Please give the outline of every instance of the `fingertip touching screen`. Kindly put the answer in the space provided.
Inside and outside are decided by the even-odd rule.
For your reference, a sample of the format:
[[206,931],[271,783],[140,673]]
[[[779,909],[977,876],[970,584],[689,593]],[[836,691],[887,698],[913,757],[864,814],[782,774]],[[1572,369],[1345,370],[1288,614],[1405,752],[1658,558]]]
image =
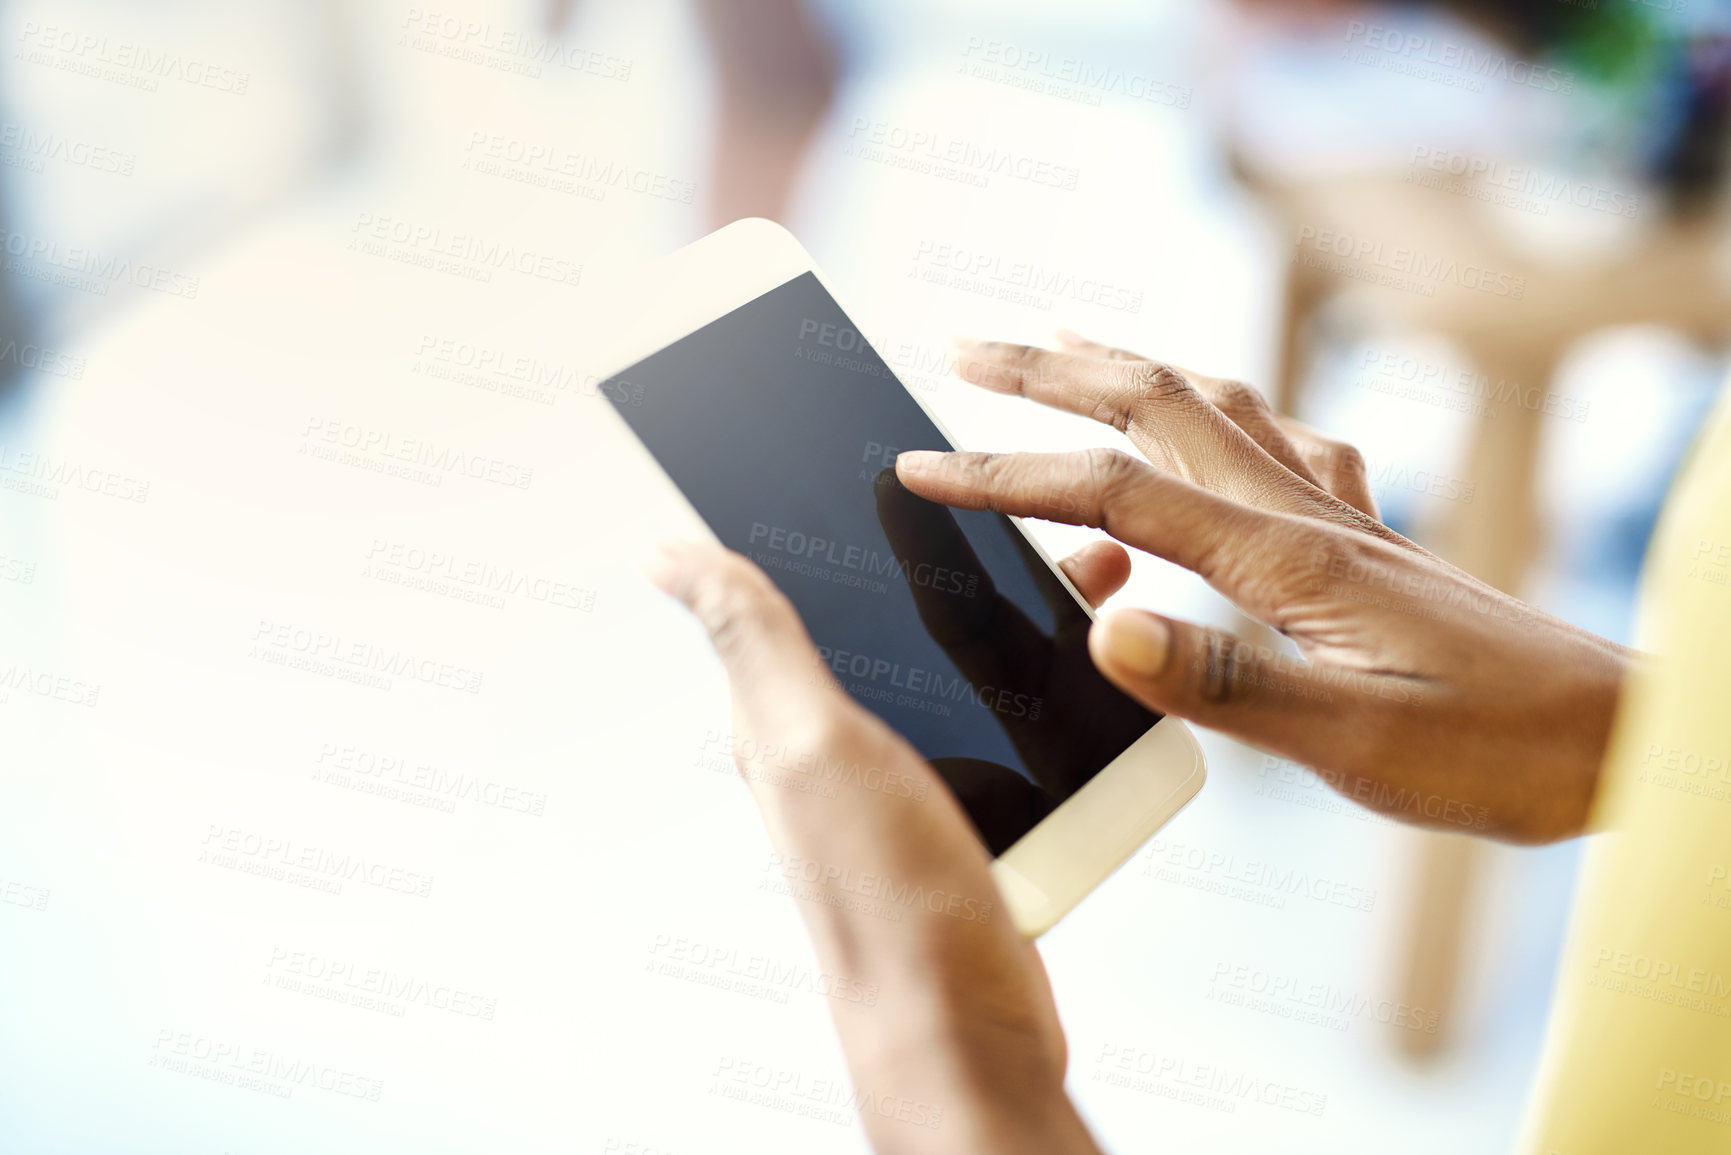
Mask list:
[[1153,726],[1159,718],[1117,690],[1097,672],[1086,650],[1087,614],[1012,521],[997,513],[948,509],[911,494],[896,479],[893,463],[901,450],[953,448],[818,281],[808,272],[741,306],[610,379],[601,389],[722,542],[761,566],[797,608],[819,651],[810,676],[839,686],[907,738],[943,774],[994,855],[1003,852]]

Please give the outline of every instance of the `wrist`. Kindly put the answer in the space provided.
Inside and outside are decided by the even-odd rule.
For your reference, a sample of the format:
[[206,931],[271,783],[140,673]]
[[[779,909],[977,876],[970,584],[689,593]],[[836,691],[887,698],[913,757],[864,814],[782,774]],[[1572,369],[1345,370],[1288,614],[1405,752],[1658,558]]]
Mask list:
[[[1047,1028],[1024,1016],[994,1014],[980,999],[990,981],[975,976],[966,995],[945,994],[929,979],[914,984],[889,982],[878,1011],[894,1006],[894,1012],[848,1014],[838,1007],[836,1017],[854,1077],[862,1117],[878,1153],[974,1150],[1008,1153],[1094,1153],[1098,1151],[1065,1091],[1064,1050],[1055,1020]],[[898,1099],[923,1107],[931,1125],[917,1129],[882,1107],[868,1113],[868,1088],[886,1105],[899,1105]]]

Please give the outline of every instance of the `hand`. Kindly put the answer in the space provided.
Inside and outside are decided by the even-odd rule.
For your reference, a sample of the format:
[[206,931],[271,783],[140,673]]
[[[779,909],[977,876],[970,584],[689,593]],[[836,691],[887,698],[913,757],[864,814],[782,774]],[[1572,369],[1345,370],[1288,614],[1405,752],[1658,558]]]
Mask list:
[[[951,574],[957,581],[912,580],[908,587],[922,624],[959,672],[977,689],[1012,687],[1031,696],[1037,706],[1026,711],[993,711],[1032,780],[1008,767],[972,757],[946,757],[941,749],[925,748],[993,854],[1001,854],[1151,727],[1155,720],[1141,705],[1110,689],[1086,651],[1091,619],[1022,535],[1008,532],[1052,622],[1049,632],[999,589],[950,509],[910,494],[886,468],[874,484],[878,517],[888,544],[907,574]],[[1064,564],[1075,582],[1079,563],[1109,567],[1115,583],[1103,593],[1090,572],[1088,594],[1099,600],[1116,590],[1129,570],[1128,556],[1114,543],[1097,543],[1098,547]]]
[[1108,449],[1058,455],[911,452],[898,459],[897,473],[909,491],[954,506],[1092,526],[1199,574],[1249,615],[1292,639],[1304,661],[1198,626],[1142,611],[1122,610],[1097,622],[1089,637],[1093,659],[1110,680],[1152,709],[1184,717],[1311,766],[1340,792],[1389,815],[1436,828],[1476,831],[1520,842],[1541,842],[1580,833],[1587,818],[1629,654],[1623,648],[1527,606],[1425,551],[1379,523],[1358,452],[1274,414],[1256,391],[1064,335],[1064,351],[971,342],[957,354],[960,375],[978,385],[1093,417],[1126,432],[1147,459]]
[[[776,852],[779,876],[798,900],[822,971],[845,986],[877,990],[875,1002],[830,1001],[867,1132],[879,1152],[1094,1153],[1098,1151],[1064,1093],[1065,1048],[1046,976],[1032,944],[1021,939],[1000,903],[987,856],[968,819],[931,767],[897,734],[828,681],[811,677],[819,657],[791,605],[762,572],[741,556],[709,545],[672,545],[651,566],[652,581],[687,606],[704,626],[730,677],[735,756],[750,785]],[[1104,597],[1121,585],[1129,566],[1118,555],[1092,549],[1066,567],[1080,590]],[[787,773],[765,773],[766,765],[795,768]]]

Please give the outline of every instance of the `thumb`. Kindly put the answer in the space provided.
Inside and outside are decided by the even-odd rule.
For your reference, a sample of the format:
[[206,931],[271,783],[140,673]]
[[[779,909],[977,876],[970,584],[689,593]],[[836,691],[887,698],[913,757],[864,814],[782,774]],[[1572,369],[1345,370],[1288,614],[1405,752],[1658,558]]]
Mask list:
[[824,719],[848,704],[830,678],[794,607],[763,571],[738,554],[716,545],[696,542],[666,542],[642,564],[651,582],[684,605],[704,628],[717,655],[727,671],[736,717],[764,733],[805,733],[815,719]]
[[728,674],[733,710],[734,759],[749,784],[772,841],[785,860],[817,872],[800,880],[813,886],[805,914],[829,927],[854,926],[842,938],[855,944],[884,937],[883,918],[875,902],[862,902],[847,887],[863,879],[919,881],[922,891],[969,895],[984,903],[983,927],[1000,899],[988,872],[989,858],[959,804],[929,764],[908,743],[839,688],[809,638],[794,607],[762,570],[740,555],[714,545],[682,542],[666,544],[642,566],[653,583],[686,606],[702,625]]
[[1411,696],[1405,680],[1312,663],[1244,641],[1228,633],[1132,608],[1104,615],[1090,630],[1089,649],[1097,667],[1114,684],[1151,709],[1185,718],[1263,748],[1305,761],[1340,753],[1345,726],[1353,719],[1363,718],[1391,697],[1389,689]]

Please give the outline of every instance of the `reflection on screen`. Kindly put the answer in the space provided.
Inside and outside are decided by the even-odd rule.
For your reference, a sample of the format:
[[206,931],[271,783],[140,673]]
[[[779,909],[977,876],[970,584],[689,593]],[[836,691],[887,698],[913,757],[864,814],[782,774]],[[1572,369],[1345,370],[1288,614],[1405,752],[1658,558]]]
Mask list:
[[945,776],[993,853],[1001,853],[1151,727],[1158,719],[1100,677],[1085,650],[1088,617],[1011,521],[995,513],[951,510],[910,494],[894,478],[894,459],[901,450],[953,448],[809,272],[757,298],[614,377],[602,389],[721,540],[762,567],[796,606],[821,654],[811,676],[838,684],[906,737]]

